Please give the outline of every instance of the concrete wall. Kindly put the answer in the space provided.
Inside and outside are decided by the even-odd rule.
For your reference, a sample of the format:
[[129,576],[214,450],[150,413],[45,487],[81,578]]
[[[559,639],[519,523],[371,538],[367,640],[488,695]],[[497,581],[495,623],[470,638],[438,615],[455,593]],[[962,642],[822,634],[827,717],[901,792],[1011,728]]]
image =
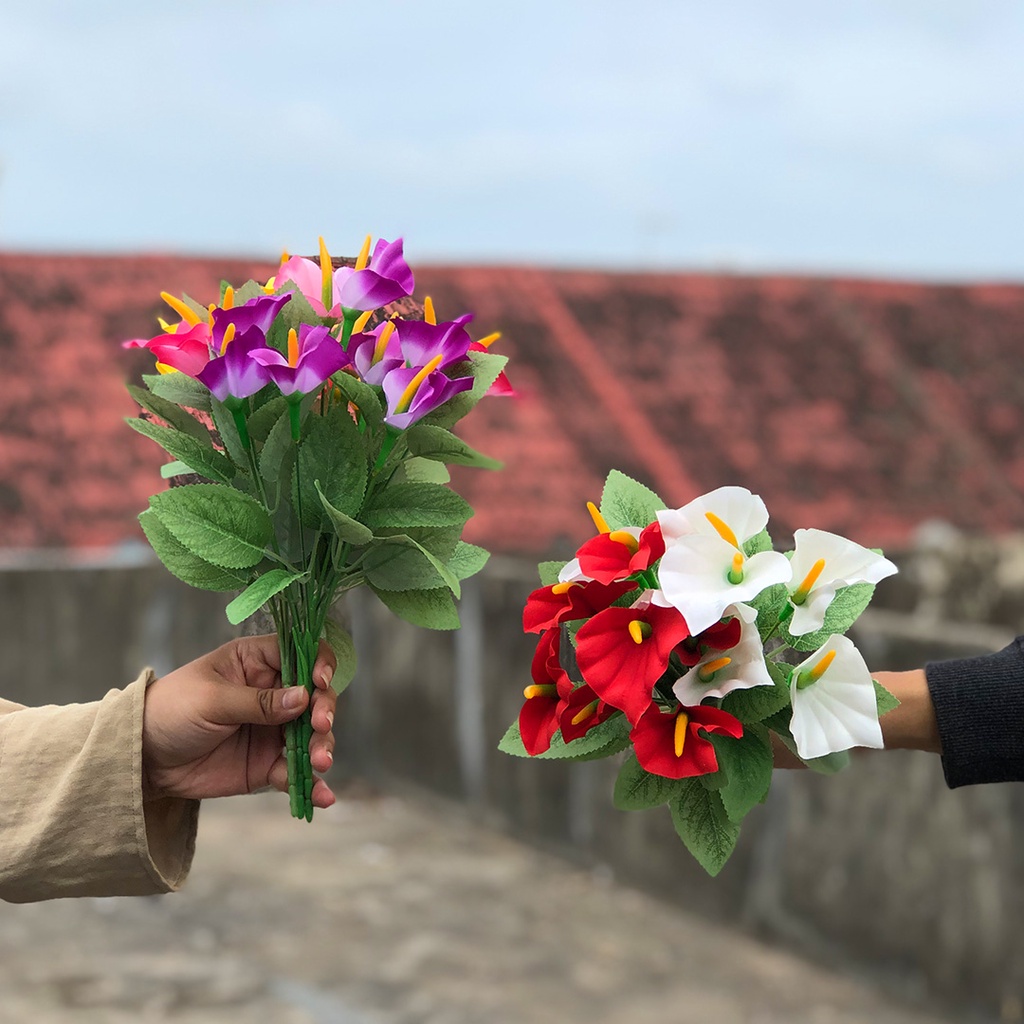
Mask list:
[[[678,841],[665,809],[629,814],[614,810],[609,797],[618,763],[605,761],[575,765],[525,761],[499,754],[496,741],[518,712],[535,640],[518,629],[522,602],[536,581],[532,565],[496,559],[481,578],[466,582],[460,633],[430,633],[397,621],[375,599],[362,595],[340,611],[355,634],[361,667],[339,714],[339,772],[419,786],[468,803],[481,819],[654,892],[689,909],[781,937],[820,957],[862,963],[908,993],[955,999],[1012,1020],[1024,1017],[1024,787],[1017,784],[948,791],[935,757],[901,752],[860,757],[845,774],[827,779],[808,773],[777,773],[770,800],[746,819],[738,850],[717,880],[706,878]],[[0,570],[0,694],[29,704],[90,699],[133,678],[144,663],[164,671],[214,647],[232,634],[222,614],[226,596],[191,591],[146,559],[128,565],[18,564]],[[902,575],[883,584],[855,637],[874,669],[914,667],[929,659],[991,650],[1010,640],[1024,620],[1024,544],[971,541],[936,529],[924,533],[917,550],[899,559]]]

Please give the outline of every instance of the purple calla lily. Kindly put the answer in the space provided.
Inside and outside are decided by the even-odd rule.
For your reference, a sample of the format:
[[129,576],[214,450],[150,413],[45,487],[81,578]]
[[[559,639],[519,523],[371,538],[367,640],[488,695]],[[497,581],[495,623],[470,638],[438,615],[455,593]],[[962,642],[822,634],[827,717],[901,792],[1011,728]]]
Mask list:
[[302,324],[297,335],[290,334],[288,359],[275,349],[263,347],[250,351],[250,357],[265,368],[284,395],[307,394],[316,390],[332,375],[350,362],[351,357],[330,334],[328,327]]
[[358,270],[346,267],[338,268],[334,273],[334,296],[343,308],[364,311],[376,309],[404,296],[411,295],[414,289],[414,276],[403,256],[403,239],[399,238],[392,242],[379,239],[366,267]]
[[264,337],[283,306],[292,299],[291,293],[286,293],[281,295],[264,295],[258,296],[240,305],[225,309],[219,308],[213,309],[213,338],[214,346],[219,352],[228,324],[234,324],[236,336],[244,335],[252,328],[256,328]]
[[472,340],[465,327],[473,319],[472,314],[466,314],[452,321],[435,324],[425,321],[395,320],[402,354],[406,363],[412,366],[423,366],[439,354],[443,357],[438,367],[443,369],[466,358]]
[[265,346],[266,340],[262,331],[254,326],[230,340],[223,355],[211,360],[197,376],[209,389],[218,400],[225,403],[232,399],[248,398],[270,382],[271,378],[268,368],[251,358],[252,351]]
[[383,388],[389,410],[383,419],[386,423],[399,429],[405,429],[459,393],[472,388],[473,377],[450,378],[434,367],[436,362],[420,368],[399,368],[390,372],[383,381]]
[[395,369],[405,366],[405,361],[394,321],[388,321],[369,333],[355,335],[350,339],[348,349],[352,356],[353,363],[362,380],[372,385],[380,386],[388,373]]

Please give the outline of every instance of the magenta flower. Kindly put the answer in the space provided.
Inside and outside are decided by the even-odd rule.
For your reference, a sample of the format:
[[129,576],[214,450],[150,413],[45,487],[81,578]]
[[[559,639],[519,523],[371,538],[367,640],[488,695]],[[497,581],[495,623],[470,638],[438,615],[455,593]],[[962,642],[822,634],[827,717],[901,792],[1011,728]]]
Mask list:
[[275,349],[265,347],[252,349],[249,354],[250,358],[265,367],[270,376],[284,395],[307,394],[316,390],[334,373],[350,362],[350,356],[331,335],[327,327],[302,324],[297,334],[293,328],[289,333],[287,358]]
[[473,387],[473,377],[450,378],[437,368],[443,356],[439,355],[419,369],[402,367],[393,370],[384,378],[383,387],[388,407],[384,420],[387,424],[403,430],[456,395]]
[[213,343],[218,355],[228,324],[234,324],[236,336],[242,336],[253,326],[265,335],[282,307],[291,300],[291,294],[286,293],[282,295],[261,295],[228,309],[217,308],[213,310]]
[[202,371],[197,376],[209,389],[219,401],[226,403],[231,399],[242,399],[250,397],[271,381],[269,369],[251,357],[253,350],[266,347],[266,340],[262,331],[253,326],[242,334],[232,338],[228,335],[229,340],[223,355],[210,360]]
[[205,321],[190,325],[183,320],[172,333],[162,333],[150,339],[132,339],[121,343],[126,348],[147,348],[159,363],[194,377],[205,367],[210,358],[211,328]]
[[466,314],[453,321],[438,324],[427,321],[396,321],[397,331],[406,365],[415,366],[425,365],[438,355],[442,356],[439,367],[443,369],[465,359],[473,340],[464,327],[473,319],[472,314]]
[[368,384],[380,386],[388,373],[406,364],[399,342],[395,321],[387,321],[369,333],[355,335],[350,339],[348,348],[354,365],[360,377]]

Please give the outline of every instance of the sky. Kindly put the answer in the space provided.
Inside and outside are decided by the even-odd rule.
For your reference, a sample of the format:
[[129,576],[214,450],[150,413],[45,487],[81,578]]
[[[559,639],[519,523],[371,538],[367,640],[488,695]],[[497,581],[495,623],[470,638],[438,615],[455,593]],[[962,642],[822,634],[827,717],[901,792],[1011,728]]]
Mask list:
[[336,253],[355,253],[364,235],[405,238],[410,261],[745,272],[794,272],[953,280],[1024,280],[1024,6],[1016,0],[870,0],[825,5],[819,0],[632,0],[519,0],[507,2],[183,0],[8,1],[0,18],[0,250],[163,252],[274,257],[283,249],[312,253],[321,234]]

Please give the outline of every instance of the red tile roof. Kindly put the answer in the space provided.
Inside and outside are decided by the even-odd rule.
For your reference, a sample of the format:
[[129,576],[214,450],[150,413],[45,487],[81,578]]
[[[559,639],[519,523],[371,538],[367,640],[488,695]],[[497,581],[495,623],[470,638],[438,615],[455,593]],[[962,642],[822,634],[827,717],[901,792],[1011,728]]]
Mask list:
[[[939,517],[969,531],[1007,532],[1024,526],[1024,376],[1017,367],[1024,334],[1024,287],[932,285],[845,280],[549,271],[521,268],[419,267],[417,295],[432,294],[441,318],[474,310],[478,336],[499,328],[504,336],[494,350],[512,355],[511,376],[522,397],[482,402],[460,429],[471,444],[507,462],[504,472],[458,471],[456,484],[477,510],[466,537],[502,553],[542,556],[570,551],[591,530],[583,503],[598,496],[605,474],[614,466],[646,482],[672,506],[726,482],[744,485],[765,497],[779,541],[796,526],[816,526],[889,547],[904,543],[920,521]],[[161,483],[162,452],[120,422],[135,409],[123,386],[125,378],[149,369],[146,353],[122,351],[119,340],[152,332],[163,289],[211,301],[221,278],[267,277],[274,267],[255,262],[161,257],[72,257],[0,254],[0,356],[4,370],[4,400],[0,409],[0,547],[105,546],[140,537],[134,518]]]

